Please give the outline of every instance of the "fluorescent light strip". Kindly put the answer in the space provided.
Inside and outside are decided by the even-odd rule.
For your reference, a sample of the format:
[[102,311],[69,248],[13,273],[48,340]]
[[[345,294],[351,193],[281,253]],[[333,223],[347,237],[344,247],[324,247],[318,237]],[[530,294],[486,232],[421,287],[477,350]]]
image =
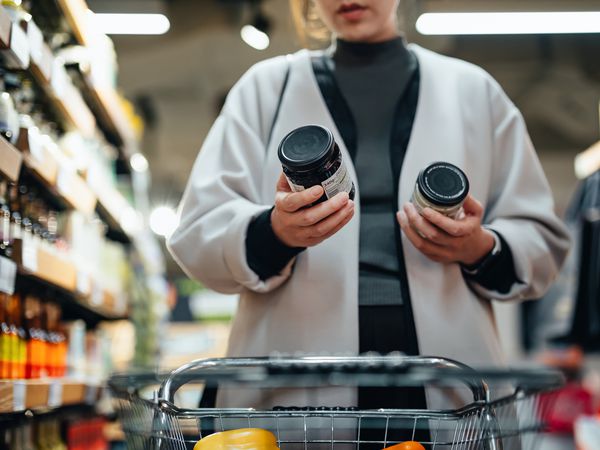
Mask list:
[[588,12],[480,12],[458,13],[426,13],[421,15],[416,22],[417,31],[424,35],[499,35],[522,34],[575,34],[600,33],[600,11]]
[[98,29],[106,34],[117,35],[117,34],[128,35],[158,35],[165,34],[170,28],[170,23],[168,18],[162,14],[117,13],[93,13],[91,20]]

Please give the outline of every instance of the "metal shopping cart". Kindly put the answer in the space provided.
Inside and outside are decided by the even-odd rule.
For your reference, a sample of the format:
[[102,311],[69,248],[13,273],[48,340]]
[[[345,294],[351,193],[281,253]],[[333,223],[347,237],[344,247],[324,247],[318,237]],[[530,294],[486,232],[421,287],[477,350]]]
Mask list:
[[[544,430],[544,418],[552,404],[550,392],[563,384],[562,375],[556,371],[534,368],[515,370],[476,370],[455,361],[434,357],[409,357],[401,355],[388,356],[231,358],[199,360],[186,365],[163,377],[147,373],[112,376],[110,384],[129,449],[180,450],[191,449],[198,440],[213,432],[244,428],[261,428],[273,431],[281,450],[343,449],[353,450],[382,449],[403,441],[420,437],[420,443],[428,450],[530,450],[538,443],[538,433]],[[281,406],[266,410],[247,408],[184,408],[176,405],[176,394],[181,388],[195,383],[222,388],[264,389],[374,386],[433,386],[443,389],[456,388],[458,384],[469,390],[473,400],[458,409],[391,409],[361,410],[355,407],[309,406]],[[490,386],[507,393],[493,401]]]

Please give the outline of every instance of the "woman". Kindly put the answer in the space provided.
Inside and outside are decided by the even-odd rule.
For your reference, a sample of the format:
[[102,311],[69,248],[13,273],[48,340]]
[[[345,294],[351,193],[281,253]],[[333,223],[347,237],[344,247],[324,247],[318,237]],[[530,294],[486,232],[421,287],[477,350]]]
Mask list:
[[[239,309],[234,322],[228,352],[232,356],[268,355],[272,352],[331,352],[396,351],[444,356],[475,365],[501,364],[502,358],[490,299],[508,301],[539,297],[552,282],[568,250],[568,236],[553,211],[552,196],[520,114],[491,76],[473,65],[430,52],[416,45],[406,45],[398,31],[396,13],[399,0],[316,0],[312,3],[294,1],[306,17],[316,12],[336,38],[333,47],[324,52],[302,51],[256,64],[234,86],[197,159],[182,202],[180,225],[169,241],[170,250],[184,270],[210,288],[227,293],[240,293]],[[342,193],[324,203],[306,208],[324,193],[320,187],[293,194],[282,175],[276,147],[289,131],[307,124],[319,124],[333,131],[357,187],[355,203]],[[435,160],[448,161],[464,169],[472,184],[463,219],[453,221],[427,209],[420,216],[409,201],[419,171]],[[310,404],[308,394],[298,392],[260,398],[253,392],[219,393],[219,403],[226,405]],[[345,391],[319,397],[321,404],[370,406],[369,398],[383,399]],[[418,392],[406,401],[411,405],[423,405]],[[430,395],[430,407],[440,403]]]

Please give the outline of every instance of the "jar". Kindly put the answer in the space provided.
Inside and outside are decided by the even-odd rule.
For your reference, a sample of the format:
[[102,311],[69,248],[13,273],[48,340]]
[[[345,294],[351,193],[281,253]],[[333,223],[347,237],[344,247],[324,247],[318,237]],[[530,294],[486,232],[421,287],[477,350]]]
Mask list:
[[316,185],[321,185],[324,190],[323,196],[314,203],[319,203],[331,198],[340,192],[347,192],[350,199],[354,199],[355,187],[342,158],[342,154],[330,130],[321,126],[309,125],[295,129],[285,136],[278,147],[278,155],[290,187],[293,192],[299,192],[310,188]]
[[463,171],[454,165],[446,162],[434,162],[419,173],[412,196],[411,201],[414,205],[419,213],[425,208],[428,207],[448,217],[455,219],[462,213],[462,206],[469,192],[469,182]]

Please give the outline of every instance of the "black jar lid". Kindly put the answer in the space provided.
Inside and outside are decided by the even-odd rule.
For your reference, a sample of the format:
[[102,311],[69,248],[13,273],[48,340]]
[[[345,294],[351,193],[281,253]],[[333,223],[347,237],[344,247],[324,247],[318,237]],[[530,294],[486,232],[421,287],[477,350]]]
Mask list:
[[460,203],[467,197],[469,190],[469,183],[467,178],[463,171],[457,167],[449,163],[443,162],[435,162],[420,172],[417,181],[419,189],[424,198],[431,203],[442,206],[452,206]]
[[332,133],[327,129],[321,126],[315,125],[309,125],[295,129],[285,136],[281,142],[278,149],[278,155],[282,164],[289,169],[301,171],[307,171],[318,167],[328,160],[334,151],[335,147],[335,142]]

